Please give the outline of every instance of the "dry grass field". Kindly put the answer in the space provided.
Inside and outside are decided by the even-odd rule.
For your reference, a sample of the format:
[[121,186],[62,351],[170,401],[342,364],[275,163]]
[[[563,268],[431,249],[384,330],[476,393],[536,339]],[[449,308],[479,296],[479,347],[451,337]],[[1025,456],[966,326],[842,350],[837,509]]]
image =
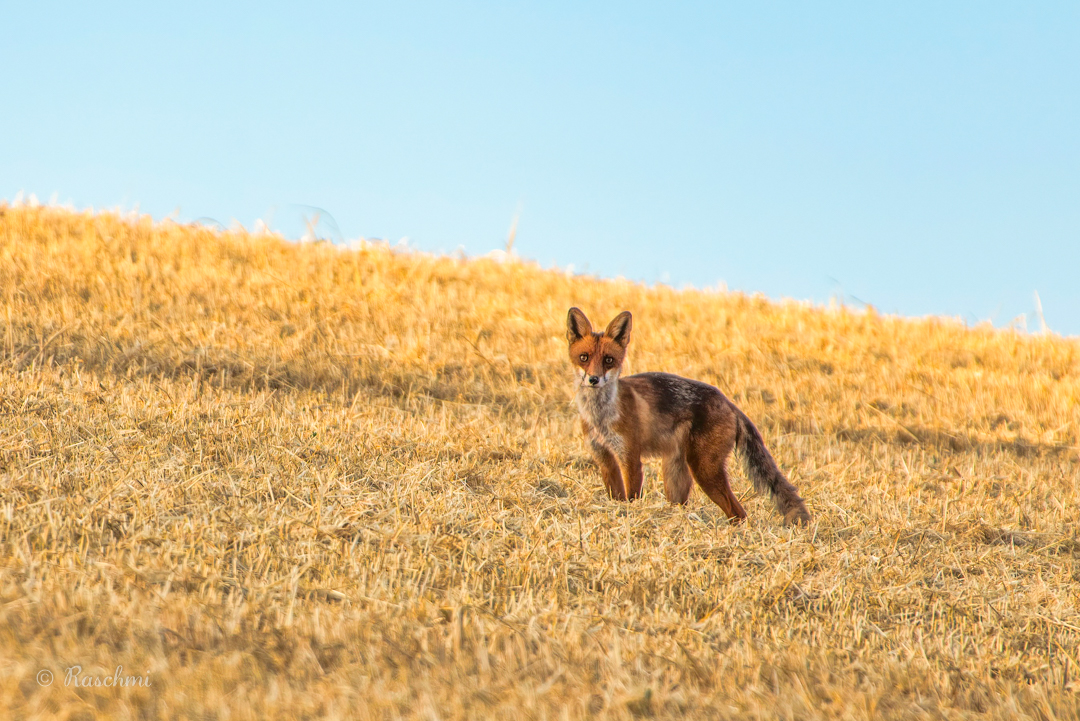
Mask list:
[[[0,717],[16,719],[241,719],[910,718],[1067,719],[1080,715],[1080,406],[1080,344],[1072,340],[747,297],[572,276],[526,263],[432,257],[371,244],[354,250],[114,216],[0,205]],[[810,527],[787,529],[733,463],[735,487],[751,518],[736,528],[696,489],[687,507],[668,506],[650,463],[644,500],[625,505],[608,500],[574,421],[563,321],[571,304],[604,321],[623,308],[635,312],[630,370],[665,370],[716,383],[753,418],[815,517]],[[75,665],[86,680],[138,675],[150,684],[119,687],[66,684]]]

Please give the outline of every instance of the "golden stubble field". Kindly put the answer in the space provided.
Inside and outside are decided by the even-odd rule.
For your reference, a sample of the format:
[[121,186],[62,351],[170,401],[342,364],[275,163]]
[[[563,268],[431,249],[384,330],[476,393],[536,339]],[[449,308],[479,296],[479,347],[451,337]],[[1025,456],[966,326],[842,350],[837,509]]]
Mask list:
[[[569,276],[525,263],[437,258],[367,244],[355,250],[119,217],[0,205],[0,714],[5,718],[420,718],[821,718],[1077,718],[1080,707],[1080,539],[1077,535],[1080,345],[1075,341],[745,297]],[[666,505],[652,464],[643,501],[623,505],[606,499],[575,422],[562,329],[570,304],[605,320],[624,308],[636,314],[630,370],[666,370],[716,383],[752,417],[816,517],[808,528],[786,529],[767,501],[754,496],[736,463],[735,486],[751,522],[732,528],[698,490],[685,508]],[[83,680],[138,675],[150,684],[118,688],[67,684],[76,665]]]

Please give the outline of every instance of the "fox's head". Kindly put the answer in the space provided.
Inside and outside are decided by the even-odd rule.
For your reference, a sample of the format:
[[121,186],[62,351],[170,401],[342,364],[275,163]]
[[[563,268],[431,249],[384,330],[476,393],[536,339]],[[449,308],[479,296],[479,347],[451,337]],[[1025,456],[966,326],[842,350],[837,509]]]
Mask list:
[[570,308],[567,318],[567,336],[570,357],[582,387],[599,388],[618,379],[630,339],[632,320],[631,312],[623,311],[610,322],[604,333],[593,332],[591,323],[579,308]]

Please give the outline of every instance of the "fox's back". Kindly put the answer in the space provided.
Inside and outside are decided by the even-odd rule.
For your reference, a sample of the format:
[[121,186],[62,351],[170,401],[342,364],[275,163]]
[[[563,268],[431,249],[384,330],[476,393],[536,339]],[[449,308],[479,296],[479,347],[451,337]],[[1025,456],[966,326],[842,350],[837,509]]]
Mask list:
[[620,384],[649,402],[657,411],[666,415],[685,417],[693,413],[696,408],[709,406],[718,402],[724,403],[726,398],[719,389],[707,383],[667,373],[657,372],[646,372],[620,378]]
[[620,416],[632,417],[643,448],[649,453],[664,453],[676,438],[680,427],[691,432],[697,428],[723,421],[724,417],[730,415],[731,404],[719,389],[707,383],[667,373],[647,372],[624,377],[619,380],[619,396]]

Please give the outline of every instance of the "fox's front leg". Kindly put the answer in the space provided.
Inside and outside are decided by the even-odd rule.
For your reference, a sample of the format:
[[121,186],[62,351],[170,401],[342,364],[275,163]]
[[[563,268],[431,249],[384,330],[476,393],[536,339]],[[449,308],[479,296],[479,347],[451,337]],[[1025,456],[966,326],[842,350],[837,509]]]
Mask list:
[[598,444],[592,444],[595,459],[600,467],[602,478],[610,496],[616,500],[627,500],[627,493],[619,463],[610,450]]
[[583,422],[583,429],[595,460],[600,468],[602,478],[609,495],[616,500],[626,500],[627,496],[619,463],[612,452],[593,438],[587,426]]
[[626,481],[626,492],[628,500],[633,500],[641,497],[643,482],[643,469],[640,454],[636,449],[628,449],[626,462],[624,468],[624,477]]

